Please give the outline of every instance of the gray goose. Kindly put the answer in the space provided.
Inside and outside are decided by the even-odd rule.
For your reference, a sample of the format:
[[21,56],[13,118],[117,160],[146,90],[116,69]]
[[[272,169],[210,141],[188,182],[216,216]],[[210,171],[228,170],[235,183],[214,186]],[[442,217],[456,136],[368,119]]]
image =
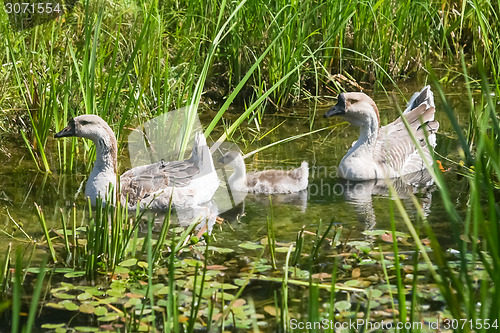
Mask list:
[[350,180],[364,180],[390,178],[394,178],[413,173],[425,168],[424,159],[432,163],[431,155],[425,139],[426,131],[430,145],[435,148],[436,142],[436,133],[440,124],[434,120],[435,109],[433,95],[430,86],[426,86],[412,97],[407,108],[403,114],[406,118],[423,152],[423,158],[419,153],[400,116],[393,122],[381,128],[378,108],[372,99],[365,94],[357,92],[343,93],[339,95],[337,104],[328,111],[324,117],[328,117],[340,115],[353,125],[360,127],[360,136],[340,162],[338,170],[338,177]]
[[[194,206],[209,201],[219,186],[219,182],[205,138],[202,133],[198,132],[195,137],[192,155],[189,159],[182,161],[163,161],[130,169],[120,176],[120,201],[131,209],[135,209],[138,204],[141,208],[168,209],[171,198],[173,204],[177,206]],[[106,202],[114,202],[114,197],[110,192],[110,188],[116,189],[117,175],[117,143],[115,135],[107,123],[99,116],[91,114],[78,116],[68,122],[68,126],[61,131],[55,134],[55,138],[70,137],[80,137],[92,140],[96,146],[96,161],[85,187],[85,195],[90,198],[92,204],[95,205],[97,198],[101,198]],[[113,198],[108,198],[110,194]]]

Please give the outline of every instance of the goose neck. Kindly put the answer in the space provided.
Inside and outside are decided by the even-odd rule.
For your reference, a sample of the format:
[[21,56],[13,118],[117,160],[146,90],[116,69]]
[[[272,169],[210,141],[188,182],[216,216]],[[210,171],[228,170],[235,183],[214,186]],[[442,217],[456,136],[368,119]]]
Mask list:
[[93,140],[96,147],[96,162],[95,160],[94,170],[98,170],[99,172],[103,172],[116,174],[117,168],[117,143],[115,137],[110,135],[107,133]]
[[236,190],[241,190],[245,188],[246,186],[246,168],[242,157],[238,156],[233,162],[232,165],[234,169],[234,170],[233,174],[229,177],[228,181],[231,187],[232,187]]
[[353,147],[355,151],[362,154],[366,154],[371,152],[376,143],[378,137],[379,127],[379,122],[375,119],[370,119],[370,121],[364,124],[360,128],[360,135],[354,147]]

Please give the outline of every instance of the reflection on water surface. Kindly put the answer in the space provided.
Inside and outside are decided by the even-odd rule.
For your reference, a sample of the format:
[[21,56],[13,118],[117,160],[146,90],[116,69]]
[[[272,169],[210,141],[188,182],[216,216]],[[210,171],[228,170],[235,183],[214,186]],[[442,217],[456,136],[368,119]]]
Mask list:
[[[302,159],[309,162],[310,174],[308,191],[294,195],[282,195],[272,196],[249,194],[237,200],[234,208],[228,207],[217,207],[232,227],[215,230],[216,239],[227,247],[234,246],[245,241],[257,241],[266,235],[265,225],[272,204],[277,240],[285,242],[293,241],[302,226],[313,229],[321,220],[325,223],[333,219],[347,228],[352,229],[351,237],[365,238],[362,233],[365,229],[390,229],[389,216],[390,199],[386,188],[379,183],[349,184],[336,177],[336,166],[358,135],[358,129],[345,123],[333,129],[319,132],[260,152],[245,160],[248,172],[273,168],[290,169],[299,166]],[[77,165],[77,174],[59,174],[57,148],[54,142],[49,142],[47,153],[54,174],[45,174],[35,171],[31,158],[24,148],[14,144],[17,140],[14,135],[3,134],[2,139],[3,147],[0,153],[4,161],[0,167],[1,180],[0,195],[0,216],[3,230],[0,245],[4,250],[8,242],[23,242],[28,241],[16,223],[29,235],[38,238],[41,233],[33,202],[43,207],[49,227],[60,228],[59,210],[68,210],[75,204],[78,210],[86,210],[82,189],[86,177],[87,161],[82,158]],[[309,108],[287,110],[286,117],[280,112],[265,115],[260,134],[276,128],[260,140],[253,130],[243,134],[247,141],[238,144],[244,153],[287,137],[309,131]],[[415,209],[405,193],[417,193],[428,219],[437,230],[449,228],[438,193],[434,187],[410,187],[395,183],[396,187],[410,213],[416,215]],[[457,159],[455,150],[456,146],[450,126],[436,99],[437,105],[436,119],[441,123],[436,151],[441,155],[452,155],[452,159]],[[397,117],[397,112],[393,106],[393,96],[401,105],[405,104],[396,94],[387,96],[381,92],[371,94],[380,109],[382,124],[388,123]],[[451,170],[445,176],[459,205],[464,203],[460,196],[465,185]],[[468,110],[460,108],[467,103],[460,103],[461,96],[449,94],[448,98],[452,101],[460,121],[467,118]],[[340,119],[321,119],[324,110],[317,110],[313,130],[341,122]],[[129,165],[127,156],[122,156],[120,160],[122,167]],[[407,98],[411,97],[411,92],[420,88],[407,87]],[[186,224],[187,212],[179,218]],[[446,237],[447,232],[437,234]],[[442,238],[445,243],[450,239]]]

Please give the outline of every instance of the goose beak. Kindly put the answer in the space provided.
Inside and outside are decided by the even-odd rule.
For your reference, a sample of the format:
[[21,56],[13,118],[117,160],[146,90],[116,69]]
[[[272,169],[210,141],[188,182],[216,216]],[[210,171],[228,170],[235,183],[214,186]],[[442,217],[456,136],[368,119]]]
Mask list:
[[55,138],[70,137],[75,136],[75,125],[74,121],[70,121],[70,123],[62,130],[54,135]]
[[345,113],[345,98],[343,93],[341,93],[338,98],[338,101],[336,105],[329,110],[324,114],[324,118],[327,118],[333,116],[344,115]]

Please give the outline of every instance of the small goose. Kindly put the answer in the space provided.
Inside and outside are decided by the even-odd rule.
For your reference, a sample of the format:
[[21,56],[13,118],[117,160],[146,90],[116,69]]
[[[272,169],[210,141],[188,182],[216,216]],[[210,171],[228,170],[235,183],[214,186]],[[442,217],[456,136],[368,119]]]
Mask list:
[[[205,138],[199,131],[195,136],[194,145],[191,158],[183,161],[159,162],[130,169],[120,176],[120,200],[125,204],[126,199],[129,208],[134,209],[139,204],[141,208],[168,209],[170,202],[170,198],[173,192],[172,203],[177,206],[192,206],[209,201],[219,186],[219,182]],[[87,114],[75,117],[63,130],[55,134],[55,138],[68,137],[80,137],[92,140],[96,146],[96,161],[85,188],[85,195],[89,197],[94,206],[98,197],[108,202],[114,200],[106,200],[111,185],[115,189],[117,180],[117,142],[113,131],[100,116]]]
[[[325,118],[338,115],[342,116],[353,125],[360,127],[360,136],[340,162],[338,173],[339,177],[351,180],[363,180],[393,178],[416,172],[425,168],[425,164],[400,117],[393,122],[380,128],[379,110],[373,100],[364,93],[352,92],[339,94],[338,103],[324,115]],[[434,120],[435,107],[432,93],[430,86],[426,86],[418,93],[413,96],[407,108],[403,113],[409,124],[424,153],[424,157],[427,161],[433,162],[426,142],[424,127],[428,134],[428,140],[433,148],[436,144],[436,133],[440,124]]]
[[287,171],[283,170],[268,170],[257,172],[247,174],[244,161],[240,153],[235,151],[228,151],[220,160],[223,164],[233,168],[234,170],[233,174],[229,177],[228,182],[229,186],[232,191],[268,194],[289,193],[294,193],[306,189],[308,185],[308,175],[309,177],[308,163],[304,161],[299,168]]

